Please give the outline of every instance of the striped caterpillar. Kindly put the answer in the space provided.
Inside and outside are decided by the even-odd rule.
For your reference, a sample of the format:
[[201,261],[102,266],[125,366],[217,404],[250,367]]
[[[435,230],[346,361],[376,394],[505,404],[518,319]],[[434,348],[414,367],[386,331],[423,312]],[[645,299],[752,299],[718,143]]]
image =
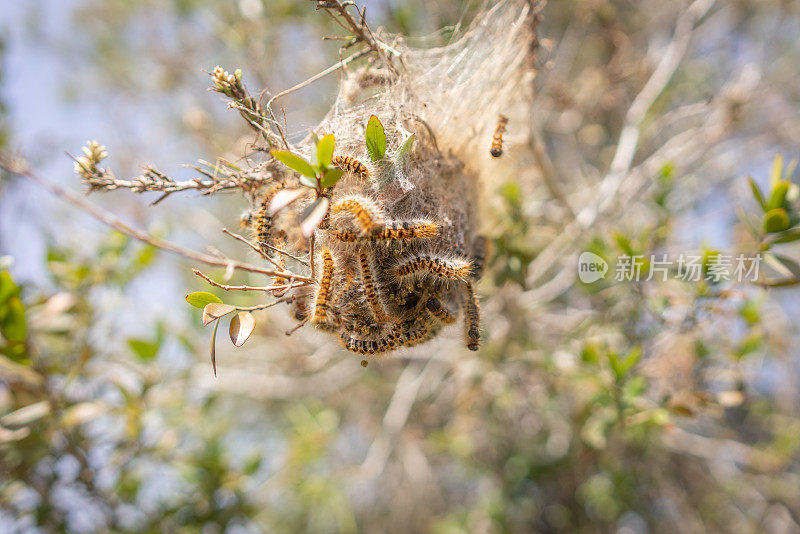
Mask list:
[[350,156],[334,156],[331,161],[331,165],[338,167],[347,173],[351,173],[359,177],[360,179],[365,180],[371,176],[369,169],[362,163],[356,159]]
[[503,136],[508,122],[508,118],[502,115],[499,115],[497,125],[494,133],[490,151],[491,157],[498,158],[503,154]]

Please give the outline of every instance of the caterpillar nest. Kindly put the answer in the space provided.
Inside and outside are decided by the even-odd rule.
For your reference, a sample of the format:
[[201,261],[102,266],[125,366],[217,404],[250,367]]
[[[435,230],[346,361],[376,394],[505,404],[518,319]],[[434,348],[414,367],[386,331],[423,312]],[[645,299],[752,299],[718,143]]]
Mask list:
[[[479,302],[473,288],[482,270],[486,244],[480,233],[480,198],[484,185],[497,171],[488,152],[498,115],[513,105],[523,105],[527,97],[536,14],[531,1],[503,1],[478,16],[475,23],[450,45],[429,49],[410,48],[399,36],[390,42],[397,55],[345,73],[338,98],[329,114],[314,130],[318,136],[333,134],[336,148],[329,165],[344,172],[333,187],[311,189],[273,215],[264,211],[277,191],[298,186],[299,175],[274,173],[270,184],[253,194],[254,215],[248,219],[260,244],[268,245],[279,232],[292,254],[310,253],[313,258],[313,277],[310,284],[294,289],[295,317],[337,337],[348,351],[372,355],[419,344],[436,336],[444,326],[462,320],[465,346],[477,351],[480,338]],[[364,134],[373,115],[382,123],[386,141],[385,157],[373,161]],[[316,139],[309,138],[291,150],[309,161],[314,159]],[[303,234],[303,224],[315,209],[324,211],[307,239]]]

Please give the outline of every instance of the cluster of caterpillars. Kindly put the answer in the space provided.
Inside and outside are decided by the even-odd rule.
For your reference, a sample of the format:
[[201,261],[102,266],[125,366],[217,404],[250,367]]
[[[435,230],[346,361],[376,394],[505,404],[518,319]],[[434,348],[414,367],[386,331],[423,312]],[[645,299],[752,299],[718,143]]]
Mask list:
[[[429,217],[393,218],[370,186],[371,172],[365,164],[350,156],[336,156],[331,162],[345,171],[344,187],[337,185],[331,196],[331,209],[326,221],[316,231],[315,283],[312,291],[297,291],[295,316],[337,336],[346,349],[363,355],[373,355],[419,344],[437,335],[443,326],[455,323],[459,311],[463,310],[465,344],[471,350],[477,350],[480,342],[480,322],[479,303],[472,286],[482,271],[485,243],[481,236],[453,247],[453,223]],[[266,207],[272,195],[270,191],[264,195],[257,213],[248,220],[259,245],[274,239],[271,219],[266,216]]]

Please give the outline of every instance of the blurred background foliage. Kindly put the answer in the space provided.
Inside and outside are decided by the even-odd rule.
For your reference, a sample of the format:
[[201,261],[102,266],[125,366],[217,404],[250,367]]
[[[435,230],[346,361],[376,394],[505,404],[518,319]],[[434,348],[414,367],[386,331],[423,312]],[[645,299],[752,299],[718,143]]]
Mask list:
[[[210,290],[188,274],[191,264],[107,231],[18,179],[3,176],[0,204],[0,532],[32,531],[307,532],[792,532],[800,529],[797,292],[708,282],[615,283],[610,279],[590,285],[556,276],[551,284],[536,284],[537,259],[564,227],[554,223],[565,211],[528,173],[498,178],[484,224],[494,246],[482,286],[486,343],[477,356],[463,351],[457,332],[364,369],[332,341],[307,330],[285,337],[293,323],[285,310],[261,314],[255,337],[241,350],[220,347],[216,380],[208,362],[208,332],[199,330],[199,313],[182,300],[187,291]],[[26,1],[0,15],[0,147],[22,151],[54,180],[77,186],[64,150],[74,151],[91,135],[109,145],[120,175],[131,174],[146,156],[181,177],[176,160],[240,158],[253,136],[212,92],[202,71],[218,64],[241,67],[251,87],[279,91],[336,62],[338,44],[319,37],[341,34],[335,23],[305,2],[290,0],[73,0]],[[713,148],[663,161],[648,176],[642,193],[574,239],[612,264],[616,256],[680,251],[702,254],[706,267],[719,250],[752,252],[780,247],[783,267],[796,277],[791,257],[797,234],[796,176],[767,180],[776,151],[798,156],[800,6],[795,1],[717,1],[709,26],[644,119],[643,158],[667,146],[683,130],[705,141],[724,128]],[[561,173],[591,178],[611,163],[628,107],[660,58],[650,56],[670,38],[677,3],[571,0],[547,5],[537,107],[546,150]],[[209,244],[236,258],[242,251],[216,234],[221,226],[235,227],[245,202],[232,196],[169,198],[169,207],[148,208],[146,199],[115,193],[91,199],[151,231],[199,249]],[[369,4],[371,25],[443,42],[478,6],[459,1],[387,0]],[[284,99],[290,130],[302,137],[335,99],[336,75]],[[693,103],[719,103],[713,124],[692,125]],[[754,194],[744,178],[749,172],[762,192]],[[256,297],[227,295],[247,306]],[[516,149],[512,130],[506,160]]]

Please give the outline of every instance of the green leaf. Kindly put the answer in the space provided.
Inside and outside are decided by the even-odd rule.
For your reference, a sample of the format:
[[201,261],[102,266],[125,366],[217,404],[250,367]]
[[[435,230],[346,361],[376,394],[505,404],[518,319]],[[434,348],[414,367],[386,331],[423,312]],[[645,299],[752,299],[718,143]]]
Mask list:
[[0,271],[0,304],[8,300],[9,298],[18,294],[20,289],[15,283],[8,271]]
[[21,342],[25,340],[27,333],[27,324],[25,314],[25,308],[23,303],[17,296],[13,296],[7,301],[0,325],[0,332],[5,339],[12,341]]
[[317,145],[317,160],[319,167],[323,170],[327,169],[332,159],[335,148],[335,138],[333,134],[328,134],[321,139]]
[[784,209],[781,208],[777,209],[773,209],[767,212],[764,217],[764,230],[768,233],[774,233],[781,232],[789,228],[790,222],[787,212]]
[[613,372],[617,380],[622,380],[633,367],[640,359],[642,355],[642,349],[637,346],[632,348],[628,354],[624,359],[620,359],[616,353],[610,352],[608,355],[609,362]]
[[387,140],[384,128],[380,120],[374,114],[369,118],[365,134],[365,141],[368,154],[372,162],[377,162],[385,157],[387,145]]
[[415,134],[411,134],[405,138],[401,145],[395,153],[393,157],[394,162],[398,164],[402,162],[403,158],[409,154],[413,146],[413,143],[415,139]]
[[620,233],[615,233],[615,239],[617,243],[620,248],[626,255],[631,256],[636,255],[631,244],[630,239],[626,236]]
[[800,240],[800,228],[793,228],[777,235],[774,239],[770,240],[770,244],[780,244],[794,242]]
[[128,344],[131,350],[141,359],[145,361],[150,361],[154,359],[157,354],[159,349],[159,345],[146,340],[136,339],[129,339]]
[[754,197],[762,208],[762,210],[767,211],[767,204],[765,199],[758,185],[752,177],[747,177]]
[[767,205],[767,209],[770,210],[778,209],[783,207],[791,183],[787,181],[779,181],[774,187]]
[[333,187],[343,175],[344,171],[339,168],[329,168],[325,173],[321,181],[321,187],[326,188]]
[[782,178],[783,163],[783,159],[781,154],[777,154],[774,158],[770,173],[770,188],[774,189],[781,180]]
[[288,167],[310,178],[316,178],[316,173],[313,167],[304,159],[298,155],[288,151],[274,150],[270,152],[274,158],[278,160]]
[[207,304],[214,303],[221,303],[223,302],[220,298],[213,294],[208,292],[194,292],[189,294],[185,297],[187,302],[191,305],[200,309],[204,308]]

